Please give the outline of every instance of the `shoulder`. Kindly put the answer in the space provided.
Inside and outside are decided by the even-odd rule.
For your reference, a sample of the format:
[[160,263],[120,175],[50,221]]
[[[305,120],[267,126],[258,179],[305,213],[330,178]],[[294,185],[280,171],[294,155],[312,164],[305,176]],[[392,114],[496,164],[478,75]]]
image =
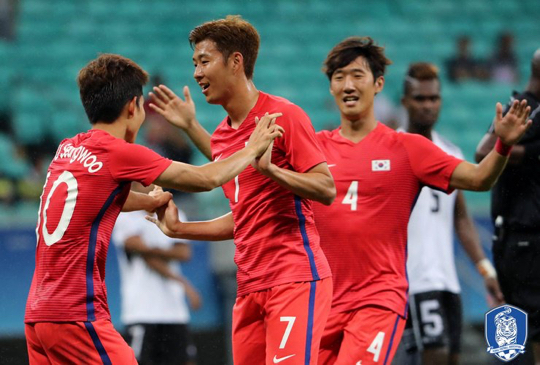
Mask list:
[[269,94],[265,94],[267,98],[263,107],[268,109],[261,111],[276,112],[282,112],[284,117],[291,117],[300,116],[307,117],[307,114],[302,108],[285,98]]

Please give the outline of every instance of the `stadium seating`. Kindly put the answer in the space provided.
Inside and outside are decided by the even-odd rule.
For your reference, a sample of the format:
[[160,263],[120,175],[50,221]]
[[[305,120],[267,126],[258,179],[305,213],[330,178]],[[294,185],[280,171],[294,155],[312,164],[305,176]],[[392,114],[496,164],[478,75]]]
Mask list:
[[403,75],[409,62],[424,60],[434,62],[444,68],[444,61],[454,53],[456,37],[465,34],[472,36],[474,55],[485,58],[491,54],[497,34],[506,28],[514,33],[522,78],[520,85],[496,85],[489,83],[470,83],[454,85],[443,79],[444,108],[438,128],[462,149],[470,160],[477,142],[486,130],[492,118],[496,101],[506,101],[512,88],[522,88],[530,57],[538,45],[540,11],[536,0],[493,2],[489,0],[465,0],[367,1],[336,4],[326,0],[276,1],[204,1],[176,1],[158,0],[150,2],[121,0],[114,2],[114,12],[109,0],[75,1],[23,0],[20,5],[15,41],[8,43],[0,41],[0,87],[9,91],[0,102],[0,106],[13,110],[15,137],[24,143],[34,142],[49,133],[59,140],[64,136],[87,128],[79,101],[75,80],[77,71],[99,52],[115,52],[131,57],[152,73],[159,72],[177,92],[186,84],[192,87],[201,121],[211,131],[224,113],[204,103],[192,78],[191,53],[186,36],[192,27],[204,21],[232,14],[241,14],[258,27],[262,40],[259,61],[255,73],[256,84],[263,90],[285,96],[306,109],[317,130],[339,120],[328,91],[328,81],[320,69],[325,56],[333,44],[349,35],[370,35],[387,48],[387,53],[394,63],[387,72],[385,92],[395,103],[399,102]]

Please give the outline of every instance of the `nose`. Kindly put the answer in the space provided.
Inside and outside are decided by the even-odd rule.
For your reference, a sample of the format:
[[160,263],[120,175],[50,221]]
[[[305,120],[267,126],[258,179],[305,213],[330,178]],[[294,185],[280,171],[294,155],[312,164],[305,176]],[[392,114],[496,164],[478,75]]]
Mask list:
[[195,68],[193,76],[195,79],[195,80],[199,81],[203,76],[203,74],[201,66],[197,65]]
[[349,92],[354,91],[354,84],[352,78],[349,76],[345,76],[344,83],[344,90],[345,92]]

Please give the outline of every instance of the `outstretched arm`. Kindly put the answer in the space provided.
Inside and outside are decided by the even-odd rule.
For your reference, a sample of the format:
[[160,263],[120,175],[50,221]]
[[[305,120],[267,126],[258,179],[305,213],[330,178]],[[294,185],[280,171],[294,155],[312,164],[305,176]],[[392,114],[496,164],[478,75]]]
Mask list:
[[499,137],[494,147],[480,163],[476,165],[465,161],[458,165],[451,176],[450,187],[457,189],[480,191],[489,190],[494,184],[506,165],[511,148],[520,140],[532,123],[528,118],[531,108],[527,106],[527,102],[524,100],[520,102],[514,101],[509,111],[503,119],[502,113],[502,105],[498,102],[496,107],[495,130],[495,134]]
[[231,239],[233,238],[234,228],[234,221],[231,212],[213,220],[194,222],[181,222],[178,217],[178,210],[174,202],[170,200],[167,206],[161,208],[156,211],[157,217],[153,217],[147,216],[146,219],[158,226],[163,233],[170,237],[195,240],[217,241]]
[[160,186],[191,192],[208,191],[222,185],[232,179],[243,171],[253,160],[264,153],[272,141],[277,137],[282,136],[283,128],[275,124],[275,119],[281,115],[281,113],[275,113],[270,115],[266,114],[257,124],[249,139],[247,146],[243,149],[238,151],[228,158],[214,162],[201,166],[194,166],[178,162],[174,162],[156,179],[154,183]]
[[150,93],[151,102],[150,107],[155,111],[160,114],[170,123],[183,130],[193,142],[200,151],[211,161],[210,135],[198,121],[196,118],[196,109],[188,87],[184,85],[183,92],[185,100],[184,101],[165,85],[160,85],[153,88],[154,93]]
[[480,273],[483,277],[485,286],[488,292],[493,298],[497,306],[504,302],[504,298],[497,280],[496,272],[491,263],[485,256],[481,245],[479,236],[473,221],[469,214],[464,195],[461,191],[458,191],[454,211],[454,219],[455,229],[462,246],[470,258],[475,264]]
[[137,192],[130,190],[128,197],[122,208],[122,212],[127,212],[140,210],[144,210],[150,212],[154,212],[158,208],[168,203],[168,201],[172,198],[172,194],[169,192],[165,192],[162,190],[157,194],[151,196],[147,194]]

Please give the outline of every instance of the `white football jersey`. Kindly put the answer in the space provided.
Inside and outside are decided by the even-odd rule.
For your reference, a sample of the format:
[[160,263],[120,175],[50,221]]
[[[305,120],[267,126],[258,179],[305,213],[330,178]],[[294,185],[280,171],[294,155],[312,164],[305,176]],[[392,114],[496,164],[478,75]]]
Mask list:
[[[189,310],[186,301],[184,287],[179,283],[165,278],[147,266],[142,257],[136,254],[127,254],[124,248],[124,241],[131,237],[140,236],[145,244],[150,247],[167,249],[179,242],[187,242],[165,236],[154,224],[145,220],[146,211],[136,211],[120,214],[113,231],[112,238],[117,249],[121,278],[121,319],[125,325],[145,323],[180,324],[187,324],[190,319]],[[176,273],[180,273],[180,265],[172,260],[169,264],[171,270]],[[185,215],[179,211],[181,221],[185,221]]]
[[[423,187],[410,217],[408,228],[408,250],[407,267],[409,283],[409,293],[414,294],[422,292],[443,290],[455,293],[461,292],[455,265],[454,254],[454,213],[457,191],[449,194],[427,187]],[[460,149],[448,141],[440,137],[436,132],[432,132],[433,143],[449,154],[463,160],[463,155]]]

